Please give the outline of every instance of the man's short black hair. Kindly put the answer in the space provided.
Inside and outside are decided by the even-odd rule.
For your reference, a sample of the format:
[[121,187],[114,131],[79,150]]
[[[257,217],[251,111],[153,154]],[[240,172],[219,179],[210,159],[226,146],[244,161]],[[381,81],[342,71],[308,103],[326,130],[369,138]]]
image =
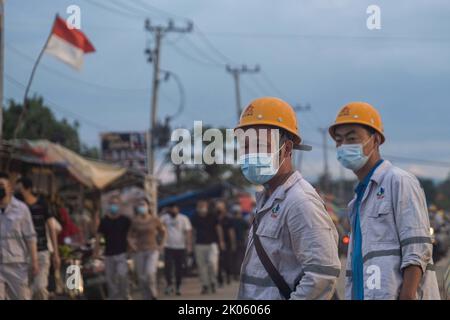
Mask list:
[[0,172],[0,179],[5,179],[9,180],[10,177],[9,176],[6,172]]
[[295,136],[287,130],[281,129],[280,132],[280,146],[281,146],[287,141],[292,141],[293,144],[296,144],[294,143],[295,139]]
[[21,177],[17,182],[22,184],[23,187],[27,190],[31,190],[33,187],[33,183],[31,179],[27,177]]
[[373,128],[369,126],[363,125],[364,128],[368,131],[370,135],[373,135],[378,132]]

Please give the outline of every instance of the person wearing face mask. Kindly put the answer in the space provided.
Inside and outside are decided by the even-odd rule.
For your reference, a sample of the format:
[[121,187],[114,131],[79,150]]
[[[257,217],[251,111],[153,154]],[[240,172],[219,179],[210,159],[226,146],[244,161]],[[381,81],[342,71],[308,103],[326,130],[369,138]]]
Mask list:
[[374,107],[364,102],[351,102],[344,106],[339,112],[334,123],[329,127],[329,133],[336,143],[338,160],[344,167],[353,171],[359,182],[355,190],[355,195],[348,207],[349,218],[352,228],[349,246],[346,273],[346,298],[354,300],[389,299],[439,299],[439,291],[433,264],[429,221],[425,195],[416,177],[381,158],[379,149],[385,138],[381,117]]
[[204,200],[198,201],[196,211],[192,217],[191,220],[194,231],[195,241],[195,249],[194,247],[196,261],[198,268],[200,281],[202,285],[201,294],[215,293],[217,285],[217,281],[219,258],[219,249],[224,250],[225,248],[223,230],[218,218],[208,207],[208,202]]
[[186,215],[180,213],[178,206],[174,205],[168,208],[168,213],[166,213],[161,216],[161,220],[167,231],[167,237],[164,245],[165,271],[165,276],[167,285],[164,294],[169,295],[174,292],[173,283],[173,271],[175,271],[175,294],[179,296],[181,293],[181,287],[186,255],[192,253],[192,226],[189,219]]
[[[162,249],[162,244],[165,242],[166,232],[165,228],[158,217],[152,213],[149,209],[150,202],[144,197],[135,208],[136,215],[132,222],[128,238],[130,248],[134,251],[134,260],[140,289],[144,300],[157,299],[157,270],[159,258],[159,254]],[[162,237],[159,245],[158,243],[158,237]]]
[[30,265],[31,264],[32,275],[35,276],[39,274],[39,265],[37,247],[37,237],[30,212],[26,204],[16,199],[12,194],[11,184],[9,177],[6,173],[0,173],[0,300],[27,300],[31,299],[31,294],[28,281]]
[[103,236],[105,241],[105,273],[108,289],[108,298],[111,300],[129,300],[127,252],[128,246],[128,235],[131,224],[130,219],[120,213],[120,200],[118,196],[112,196],[109,200],[105,215],[101,220],[97,232],[96,241],[95,256],[99,256],[99,251],[100,237]]
[[338,235],[334,225],[325,208],[324,203],[312,186],[293,168],[292,155],[293,150],[311,150],[309,146],[301,144],[295,112],[289,104],[279,98],[266,97],[253,100],[241,114],[239,123],[235,130],[241,149],[240,165],[243,174],[251,183],[263,185],[264,190],[256,194],[256,205],[246,251],[241,268],[241,278],[238,299],[268,300],[291,299],[331,299],[335,290],[336,282],[340,272],[340,264],[337,247]]
[[30,211],[37,236],[37,241],[39,268],[39,274],[33,277],[31,286],[32,292],[32,298],[35,300],[47,300],[49,296],[48,288],[48,280],[50,268],[50,257],[52,257],[53,266],[56,270],[60,270],[60,259],[58,250],[50,250],[48,243],[48,238],[50,238],[52,248],[58,248],[57,233],[55,226],[52,220],[55,219],[54,214],[45,198],[41,196],[36,196],[32,191],[33,187],[33,183],[31,179],[27,177],[21,177],[17,182],[16,187],[18,192],[22,197],[23,201],[28,207]]

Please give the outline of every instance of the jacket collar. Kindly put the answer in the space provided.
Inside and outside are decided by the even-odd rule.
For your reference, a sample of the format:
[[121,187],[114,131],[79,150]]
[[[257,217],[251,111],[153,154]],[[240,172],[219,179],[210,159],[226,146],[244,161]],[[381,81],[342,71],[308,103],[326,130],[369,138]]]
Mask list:
[[[281,185],[277,187],[272,195],[263,203],[265,195],[265,190],[256,193],[255,196],[257,200],[257,212],[261,212],[266,210],[272,207],[274,200],[281,200],[285,199],[287,191],[294,185],[298,182],[303,179],[302,175],[298,171],[294,171],[288,179]],[[258,208],[261,204],[262,208]]]

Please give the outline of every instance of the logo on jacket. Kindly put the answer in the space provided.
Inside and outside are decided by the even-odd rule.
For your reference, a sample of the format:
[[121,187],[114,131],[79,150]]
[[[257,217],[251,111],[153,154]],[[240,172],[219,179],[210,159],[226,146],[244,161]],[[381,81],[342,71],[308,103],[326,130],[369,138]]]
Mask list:
[[277,218],[278,216],[278,212],[280,209],[280,204],[278,204],[272,208],[271,211],[272,211],[271,216],[273,218]]
[[380,188],[376,195],[377,195],[377,199],[380,200],[384,198],[385,194],[385,189],[382,187],[380,187]]

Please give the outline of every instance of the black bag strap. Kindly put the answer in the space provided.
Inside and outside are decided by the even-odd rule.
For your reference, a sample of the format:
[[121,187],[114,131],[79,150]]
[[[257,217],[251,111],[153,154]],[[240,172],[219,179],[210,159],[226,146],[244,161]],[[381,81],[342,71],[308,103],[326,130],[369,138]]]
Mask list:
[[289,299],[292,292],[292,290],[279,272],[275,267],[264,249],[258,236],[256,232],[258,226],[256,222],[256,217],[253,220],[253,239],[255,246],[256,251],[260,260],[270,277],[277,287],[283,297],[287,300]]

